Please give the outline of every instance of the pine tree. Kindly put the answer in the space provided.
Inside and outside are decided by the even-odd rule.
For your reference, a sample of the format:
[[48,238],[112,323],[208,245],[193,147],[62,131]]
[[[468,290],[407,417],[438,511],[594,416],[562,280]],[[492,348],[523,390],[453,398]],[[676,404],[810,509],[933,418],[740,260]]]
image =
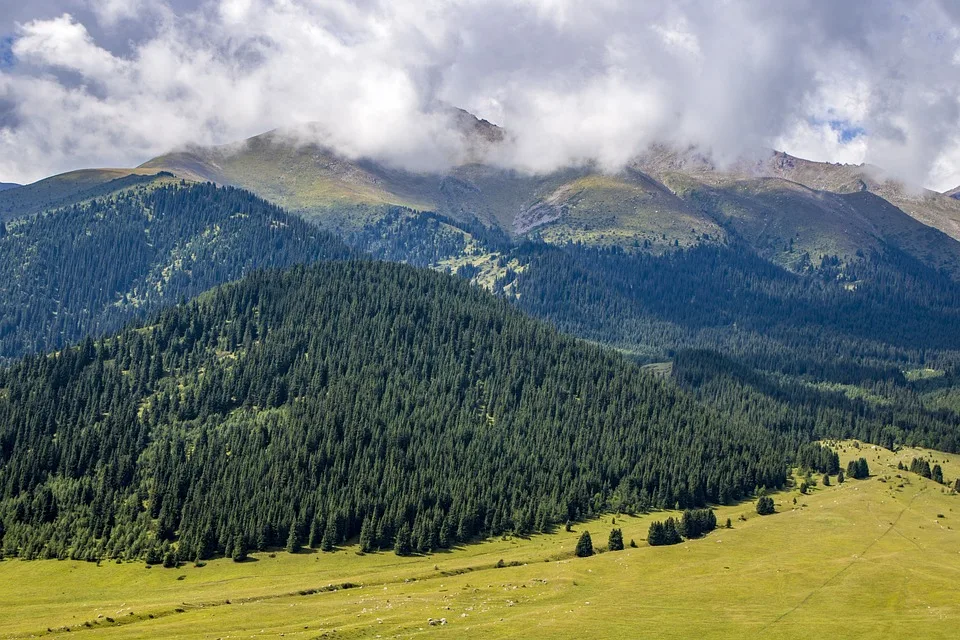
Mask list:
[[773,499],[768,496],[762,496],[757,500],[756,510],[759,515],[769,515],[775,513],[775,505]]
[[659,521],[655,521],[650,524],[648,532],[647,541],[650,546],[659,546],[665,544],[665,539],[663,527],[663,523]]
[[845,476],[843,471],[842,470],[838,472],[837,477],[837,483],[839,484],[843,484],[845,480]]
[[290,526],[285,548],[287,552],[292,554],[299,553],[302,549],[297,527],[295,520]]
[[943,475],[941,466],[939,464],[935,464],[932,469],[931,476],[932,480],[940,484],[944,483]]
[[664,523],[664,532],[665,544],[671,545],[672,544],[677,544],[683,541],[680,529],[680,524],[674,518],[670,517]]
[[234,562],[241,562],[246,560],[248,556],[246,542],[243,536],[238,533],[234,538],[231,551],[231,557]]
[[411,529],[408,523],[405,522],[400,528],[396,536],[394,547],[395,554],[399,556],[408,556],[412,553],[411,534]]
[[373,545],[374,527],[371,516],[364,519],[362,526],[359,539],[359,543],[361,552],[366,553],[373,551]]
[[608,540],[608,551],[618,551],[624,549],[622,530],[618,528],[613,528],[610,532]]
[[575,552],[577,557],[588,557],[593,555],[594,551],[591,537],[588,531],[584,531],[581,535],[577,543]]
[[826,487],[831,485],[830,478],[829,474],[824,474],[822,478],[822,484]]
[[320,547],[323,552],[330,552],[335,549],[337,541],[337,530],[335,518],[332,515],[327,518],[326,524],[322,538]]

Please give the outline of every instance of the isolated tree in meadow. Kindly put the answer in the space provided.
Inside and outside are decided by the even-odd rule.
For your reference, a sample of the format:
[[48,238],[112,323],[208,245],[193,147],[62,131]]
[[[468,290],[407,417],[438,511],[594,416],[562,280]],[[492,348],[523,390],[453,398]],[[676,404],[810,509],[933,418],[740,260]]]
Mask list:
[[847,476],[856,479],[863,479],[869,477],[869,467],[865,458],[862,457],[857,460],[852,460],[848,463],[847,472]]
[[837,475],[837,483],[840,484],[844,483],[845,479],[844,471],[840,470]]
[[822,485],[826,487],[831,485],[831,483],[830,478],[828,474],[824,474],[822,478]]
[[608,551],[618,551],[624,549],[622,530],[618,528],[613,528],[609,534],[608,543]]
[[773,499],[768,496],[762,496],[757,500],[756,510],[759,515],[769,515],[775,513],[775,505]]
[[956,478],[953,488],[954,491],[960,493],[960,478]]
[[577,543],[575,552],[577,557],[588,557],[593,555],[594,551],[591,537],[588,531],[584,531],[581,535]]

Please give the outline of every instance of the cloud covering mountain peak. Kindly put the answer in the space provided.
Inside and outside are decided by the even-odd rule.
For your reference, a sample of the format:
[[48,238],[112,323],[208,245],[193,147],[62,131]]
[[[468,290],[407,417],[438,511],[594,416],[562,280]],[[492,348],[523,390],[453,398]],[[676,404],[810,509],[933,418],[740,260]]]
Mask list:
[[960,183],[960,147],[957,140],[960,98],[960,9],[938,0],[830,3],[808,0],[786,3],[691,0],[668,4],[602,0],[354,0],[41,0],[26,7],[0,10],[0,177],[20,182],[83,165],[133,165],[175,147],[229,142],[278,127],[323,131],[323,143],[350,158],[368,157],[416,171],[436,170],[474,156],[446,103],[461,106],[503,127],[510,134],[487,150],[487,161],[524,171],[541,172],[588,162],[615,171],[652,144],[695,146],[721,164],[755,148],[775,147],[812,159],[877,164],[906,179],[941,189]]

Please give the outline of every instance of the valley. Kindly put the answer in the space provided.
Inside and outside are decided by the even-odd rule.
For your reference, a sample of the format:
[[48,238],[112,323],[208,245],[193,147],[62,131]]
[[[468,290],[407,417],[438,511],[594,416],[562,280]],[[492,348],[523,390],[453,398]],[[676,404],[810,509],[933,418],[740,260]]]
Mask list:
[[[869,461],[871,478],[819,484],[804,495],[794,486],[773,495],[778,513],[758,517],[752,500],[715,508],[720,528],[701,539],[665,547],[648,547],[644,542],[650,522],[672,515],[668,510],[635,516],[608,513],[574,524],[572,530],[522,537],[508,535],[434,554],[400,559],[390,551],[359,555],[355,539],[329,553],[314,549],[291,555],[281,550],[252,554],[252,561],[210,560],[201,567],[188,563],[176,569],[144,568],[143,562],[9,561],[0,563],[0,607],[17,615],[0,617],[0,637],[160,637],[209,638],[281,636],[298,638],[545,637],[590,632],[590,637],[744,637],[774,638],[825,635],[876,637],[915,635],[930,638],[951,638],[960,619],[960,607],[955,598],[960,499],[941,485],[896,467],[920,456],[940,463],[947,479],[960,478],[960,456],[906,447],[896,452],[846,440],[837,444],[842,466],[861,455]],[[574,543],[583,530],[591,532],[596,547],[604,546],[614,518],[626,541],[635,540],[639,547],[582,558],[571,557]]]
[[0,638],[342,639],[381,638],[954,639],[960,626],[960,246],[960,12],[945,2],[658,2],[327,0],[44,0],[0,6]]

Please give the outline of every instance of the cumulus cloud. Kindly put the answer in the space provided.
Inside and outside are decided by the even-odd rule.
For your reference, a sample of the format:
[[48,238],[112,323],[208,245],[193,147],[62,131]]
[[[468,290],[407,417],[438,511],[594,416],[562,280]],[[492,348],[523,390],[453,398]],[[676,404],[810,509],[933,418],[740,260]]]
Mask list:
[[488,160],[521,170],[540,172],[571,164],[590,163],[614,171],[652,143],[695,145],[721,162],[759,148],[776,147],[812,159],[877,164],[906,179],[943,190],[960,182],[957,133],[960,114],[960,16],[948,0],[861,0],[839,3],[805,0],[791,2],[687,0],[671,3],[642,3],[625,0],[50,0],[37,0],[35,14],[0,15],[0,29],[10,30],[10,63],[0,65],[0,179],[23,181],[82,166],[133,165],[178,146],[229,142],[278,127],[307,132],[349,157],[370,157],[412,170],[437,170],[464,158],[463,139],[454,130],[445,103],[462,107],[505,127],[510,135]]

